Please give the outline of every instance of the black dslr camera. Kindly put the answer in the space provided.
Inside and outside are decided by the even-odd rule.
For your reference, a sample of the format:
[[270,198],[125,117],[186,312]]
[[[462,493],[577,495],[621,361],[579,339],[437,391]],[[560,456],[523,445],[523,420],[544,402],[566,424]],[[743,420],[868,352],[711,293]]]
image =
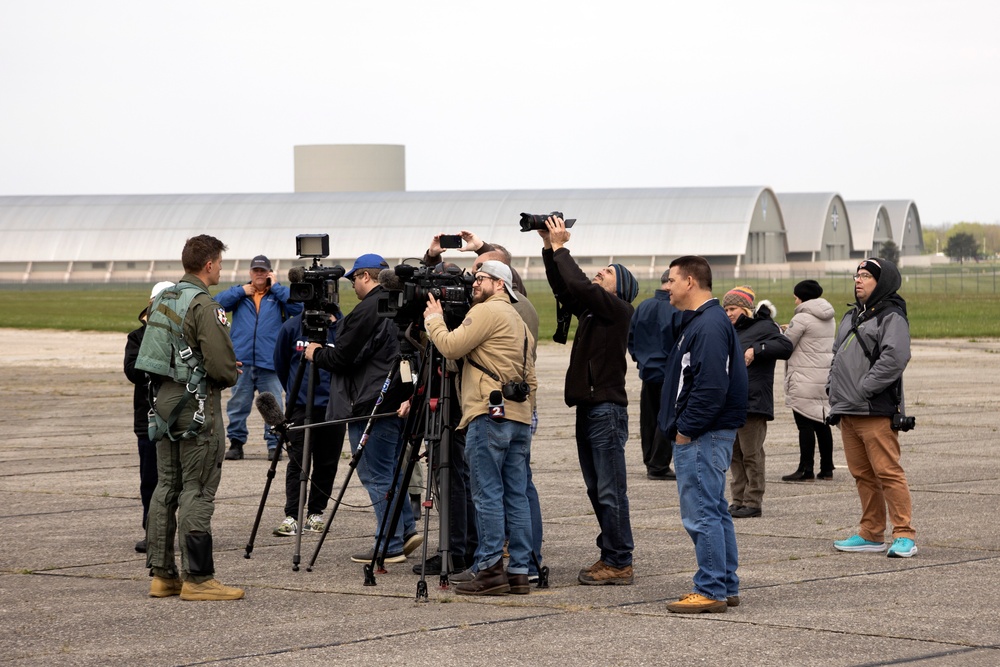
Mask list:
[[339,295],[338,280],[345,275],[345,269],[341,266],[325,267],[319,263],[319,259],[329,256],[329,234],[301,234],[296,236],[296,253],[300,259],[310,257],[314,260],[311,267],[292,267],[289,271],[289,301],[304,303],[303,322],[304,332],[310,341],[326,344],[329,325],[329,315],[339,313]]
[[439,273],[434,267],[422,266],[418,268],[411,265],[402,264],[395,267],[394,273],[400,284],[397,289],[388,289],[386,294],[381,297],[377,305],[379,315],[393,319],[401,329],[411,324],[421,324],[424,310],[431,294],[441,303],[446,323],[450,329],[460,325],[471,307],[473,277],[454,266]]
[[506,383],[501,387],[503,398],[511,401],[520,403],[526,401],[530,394],[530,387],[526,381],[511,381]]
[[[520,222],[521,232],[527,232],[535,230],[545,230],[546,226],[545,222],[548,217],[556,217],[563,218],[563,212],[554,211],[548,214],[530,214],[522,212]],[[564,223],[567,228],[571,228],[577,219],[564,219]]]
[[892,430],[904,432],[912,430],[915,426],[915,417],[908,417],[898,412],[894,414],[893,413],[891,426]]

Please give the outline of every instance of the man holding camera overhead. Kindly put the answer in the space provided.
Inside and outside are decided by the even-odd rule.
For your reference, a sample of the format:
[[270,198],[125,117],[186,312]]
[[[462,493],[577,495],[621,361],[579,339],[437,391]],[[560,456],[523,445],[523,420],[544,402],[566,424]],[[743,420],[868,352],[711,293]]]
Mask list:
[[[476,272],[473,288],[473,305],[462,323],[453,330],[448,330],[440,303],[430,294],[424,315],[426,334],[444,357],[450,359],[465,358],[461,379],[462,419],[458,428],[467,428],[466,453],[469,464],[479,543],[475,556],[476,577],[455,586],[456,593],[466,595],[528,594],[529,590],[528,572],[531,555],[531,521],[526,491],[527,475],[526,460],[530,451],[531,402],[527,398],[537,387],[530,349],[534,342],[523,321],[511,304],[518,299],[512,287],[512,275],[509,267],[497,261],[485,261]],[[505,526],[509,533],[510,568],[505,573],[503,562]]]
[[571,236],[564,220],[554,213],[544,221],[545,228],[537,230],[543,241],[542,255],[548,281],[558,301],[579,320],[565,382],[565,402],[576,409],[576,434],[578,454],[584,481],[601,530],[596,540],[601,559],[578,574],[580,583],[586,585],[628,585],[633,583],[632,553],[634,546],[630,521],[624,449],[628,436],[627,396],[625,383],[627,340],[634,309],[631,303],[638,294],[638,283],[629,270],[619,263],[600,269],[590,280],[578,266],[565,246]]
[[888,557],[905,558],[916,555],[915,532],[911,525],[911,498],[905,473],[900,464],[900,447],[896,430],[910,430],[913,419],[904,417],[902,374],[910,358],[910,340],[905,301],[897,294],[902,278],[895,264],[880,258],[869,258],[859,263],[854,278],[856,305],[842,318],[833,347],[834,355],[827,386],[830,403],[830,423],[839,423],[849,471],[855,479],[862,506],[862,514],[859,532],[846,539],[833,542],[836,550],[850,552],[883,552],[887,510],[892,526],[893,541],[888,551]]

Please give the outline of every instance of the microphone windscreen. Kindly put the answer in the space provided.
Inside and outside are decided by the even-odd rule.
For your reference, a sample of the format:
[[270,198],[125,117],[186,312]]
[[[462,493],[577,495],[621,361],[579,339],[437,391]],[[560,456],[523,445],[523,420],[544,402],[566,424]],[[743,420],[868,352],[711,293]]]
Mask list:
[[389,268],[390,269],[383,269],[380,273],[378,279],[379,284],[386,290],[402,290],[403,285],[393,269]]
[[400,277],[404,279],[408,278],[412,278],[416,271],[416,267],[410,265],[404,264],[400,264],[395,267],[395,274]]
[[305,268],[300,266],[295,266],[290,268],[288,272],[288,279],[290,283],[299,283],[304,280],[305,272]]
[[286,421],[282,410],[275,396],[268,392],[261,392],[256,399],[256,406],[266,424],[270,426],[277,426],[281,425]]

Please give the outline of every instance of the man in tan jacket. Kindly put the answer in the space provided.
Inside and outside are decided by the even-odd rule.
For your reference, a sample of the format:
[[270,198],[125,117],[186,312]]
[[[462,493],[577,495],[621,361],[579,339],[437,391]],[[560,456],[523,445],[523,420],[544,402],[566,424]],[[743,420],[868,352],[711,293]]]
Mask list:
[[[474,580],[457,584],[456,593],[466,595],[528,594],[529,590],[528,576],[531,553],[531,523],[526,491],[526,459],[530,450],[531,402],[527,399],[537,386],[530,349],[534,343],[523,321],[510,303],[518,298],[512,288],[512,275],[509,267],[497,261],[487,261],[478,269],[473,289],[473,306],[462,323],[451,332],[447,328],[439,302],[431,295],[424,313],[426,335],[447,359],[465,358],[461,381],[462,419],[458,427],[467,429],[466,452],[470,467],[479,543],[474,561],[477,572]],[[510,568],[505,573],[503,565],[505,525],[509,531]],[[510,383],[527,383],[528,392],[520,389]]]

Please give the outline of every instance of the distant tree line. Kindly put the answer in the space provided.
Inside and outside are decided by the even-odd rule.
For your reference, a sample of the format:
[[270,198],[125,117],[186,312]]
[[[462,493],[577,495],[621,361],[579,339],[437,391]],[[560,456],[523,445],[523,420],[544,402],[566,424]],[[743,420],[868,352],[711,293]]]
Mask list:
[[923,227],[924,252],[929,254],[940,252],[951,258],[960,262],[967,260],[979,260],[994,257],[1000,249],[1000,224],[992,224],[962,222],[938,227]]

